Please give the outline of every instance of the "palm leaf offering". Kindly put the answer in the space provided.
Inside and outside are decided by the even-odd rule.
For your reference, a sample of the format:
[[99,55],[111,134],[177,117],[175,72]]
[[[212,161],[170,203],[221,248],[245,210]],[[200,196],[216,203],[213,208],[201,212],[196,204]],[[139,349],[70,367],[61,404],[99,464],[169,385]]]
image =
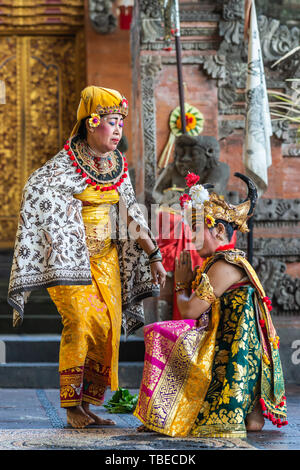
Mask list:
[[296,46],[298,47],[294,48],[287,53],[274,63],[270,66],[273,67],[274,67],[289,57],[294,54],[298,51],[300,50],[300,46]]
[[[270,98],[272,98],[276,101],[270,101],[270,112],[273,117],[274,115],[274,120],[283,121],[288,121],[291,123],[300,124],[300,88],[299,83],[300,79],[295,77],[286,79],[287,82],[293,82],[293,85],[291,87],[291,95],[286,94],[278,91],[276,92],[268,91]],[[300,51],[300,45],[290,51],[274,63],[271,67],[274,67],[294,54]],[[299,133],[300,127],[298,131]]]
[[132,413],[136,406],[138,398],[136,394],[132,396],[127,389],[123,388],[119,388],[112,397],[107,403],[103,405],[108,411],[110,413]]

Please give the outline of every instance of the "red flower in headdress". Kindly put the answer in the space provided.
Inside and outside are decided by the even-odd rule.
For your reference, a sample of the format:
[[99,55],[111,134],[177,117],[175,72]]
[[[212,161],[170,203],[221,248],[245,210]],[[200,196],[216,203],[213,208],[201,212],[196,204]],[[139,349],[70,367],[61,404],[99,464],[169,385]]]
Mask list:
[[200,176],[197,175],[193,173],[189,173],[185,178],[188,187],[194,186],[200,179]]
[[122,107],[126,109],[128,106],[128,100],[125,98],[123,98],[121,102],[121,107]]
[[187,202],[191,200],[191,198],[188,194],[184,194],[179,198],[181,207],[184,208],[184,203]]

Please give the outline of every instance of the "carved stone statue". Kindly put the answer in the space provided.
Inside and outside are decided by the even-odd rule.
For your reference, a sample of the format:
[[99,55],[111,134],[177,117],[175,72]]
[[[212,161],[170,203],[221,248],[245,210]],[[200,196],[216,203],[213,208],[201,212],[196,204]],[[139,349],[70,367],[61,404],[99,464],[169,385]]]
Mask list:
[[112,5],[114,2],[114,0],[89,0],[89,15],[91,23],[93,27],[98,33],[102,34],[106,34],[111,33],[115,31],[117,27],[117,19],[114,15],[112,11]]
[[229,166],[225,163],[219,161],[220,147],[217,139],[211,136],[196,136],[182,135],[176,139],[174,157],[174,161],[168,165],[160,174],[157,179],[152,195],[156,203],[163,204],[171,204],[179,202],[179,195],[175,188],[186,188],[185,176],[190,172],[200,175],[200,184],[209,183],[214,184],[214,190],[220,194],[225,194],[230,172]]

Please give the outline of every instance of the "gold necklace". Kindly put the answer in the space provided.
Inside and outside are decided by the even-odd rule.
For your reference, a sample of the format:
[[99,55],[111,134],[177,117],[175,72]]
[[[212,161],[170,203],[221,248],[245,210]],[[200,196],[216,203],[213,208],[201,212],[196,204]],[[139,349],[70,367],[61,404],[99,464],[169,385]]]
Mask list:
[[[128,166],[125,155],[123,155],[118,149],[112,152],[112,158],[115,162],[115,168],[105,172],[106,173],[100,173],[96,166],[93,158],[84,152],[80,152],[80,140],[77,135],[70,140],[68,140],[64,146],[64,149],[68,155],[75,169],[76,173],[81,174],[82,178],[86,178],[86,183],[92,185],[96,190],[107,191],[117,189],[127,177],[128,170]],[[107,183],[111,185],[101,187],[100,185]],[[82,146],[83,150],[86,146]],[[104,159],[109,157],[103,157]]]
[[108,152],[105,156],[97,154],[89,145],[86,141],[79,141],[76,145],[78,153],[80,154],[84,163],[90,164],[99,173],[103,175],[111,172],[116,169],[117,164],[117,160],[114,151]]

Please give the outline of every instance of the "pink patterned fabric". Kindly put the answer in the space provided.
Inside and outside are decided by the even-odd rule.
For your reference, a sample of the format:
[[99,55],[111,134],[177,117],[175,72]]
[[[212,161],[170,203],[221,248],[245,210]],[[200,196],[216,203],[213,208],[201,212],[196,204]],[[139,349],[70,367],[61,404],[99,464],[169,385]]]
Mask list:
[[[139,393],[148,398],[144,402],[146,405],[151,397],[168,362],[170,355],[177,340],[183,333],[196,326],[196,320],[188,319],[187,320],[169,321],[160,322],[151,324],[144,327],[145,350],[144,367],[143,378]],[[144,412],[146,412],[146,407]]]

